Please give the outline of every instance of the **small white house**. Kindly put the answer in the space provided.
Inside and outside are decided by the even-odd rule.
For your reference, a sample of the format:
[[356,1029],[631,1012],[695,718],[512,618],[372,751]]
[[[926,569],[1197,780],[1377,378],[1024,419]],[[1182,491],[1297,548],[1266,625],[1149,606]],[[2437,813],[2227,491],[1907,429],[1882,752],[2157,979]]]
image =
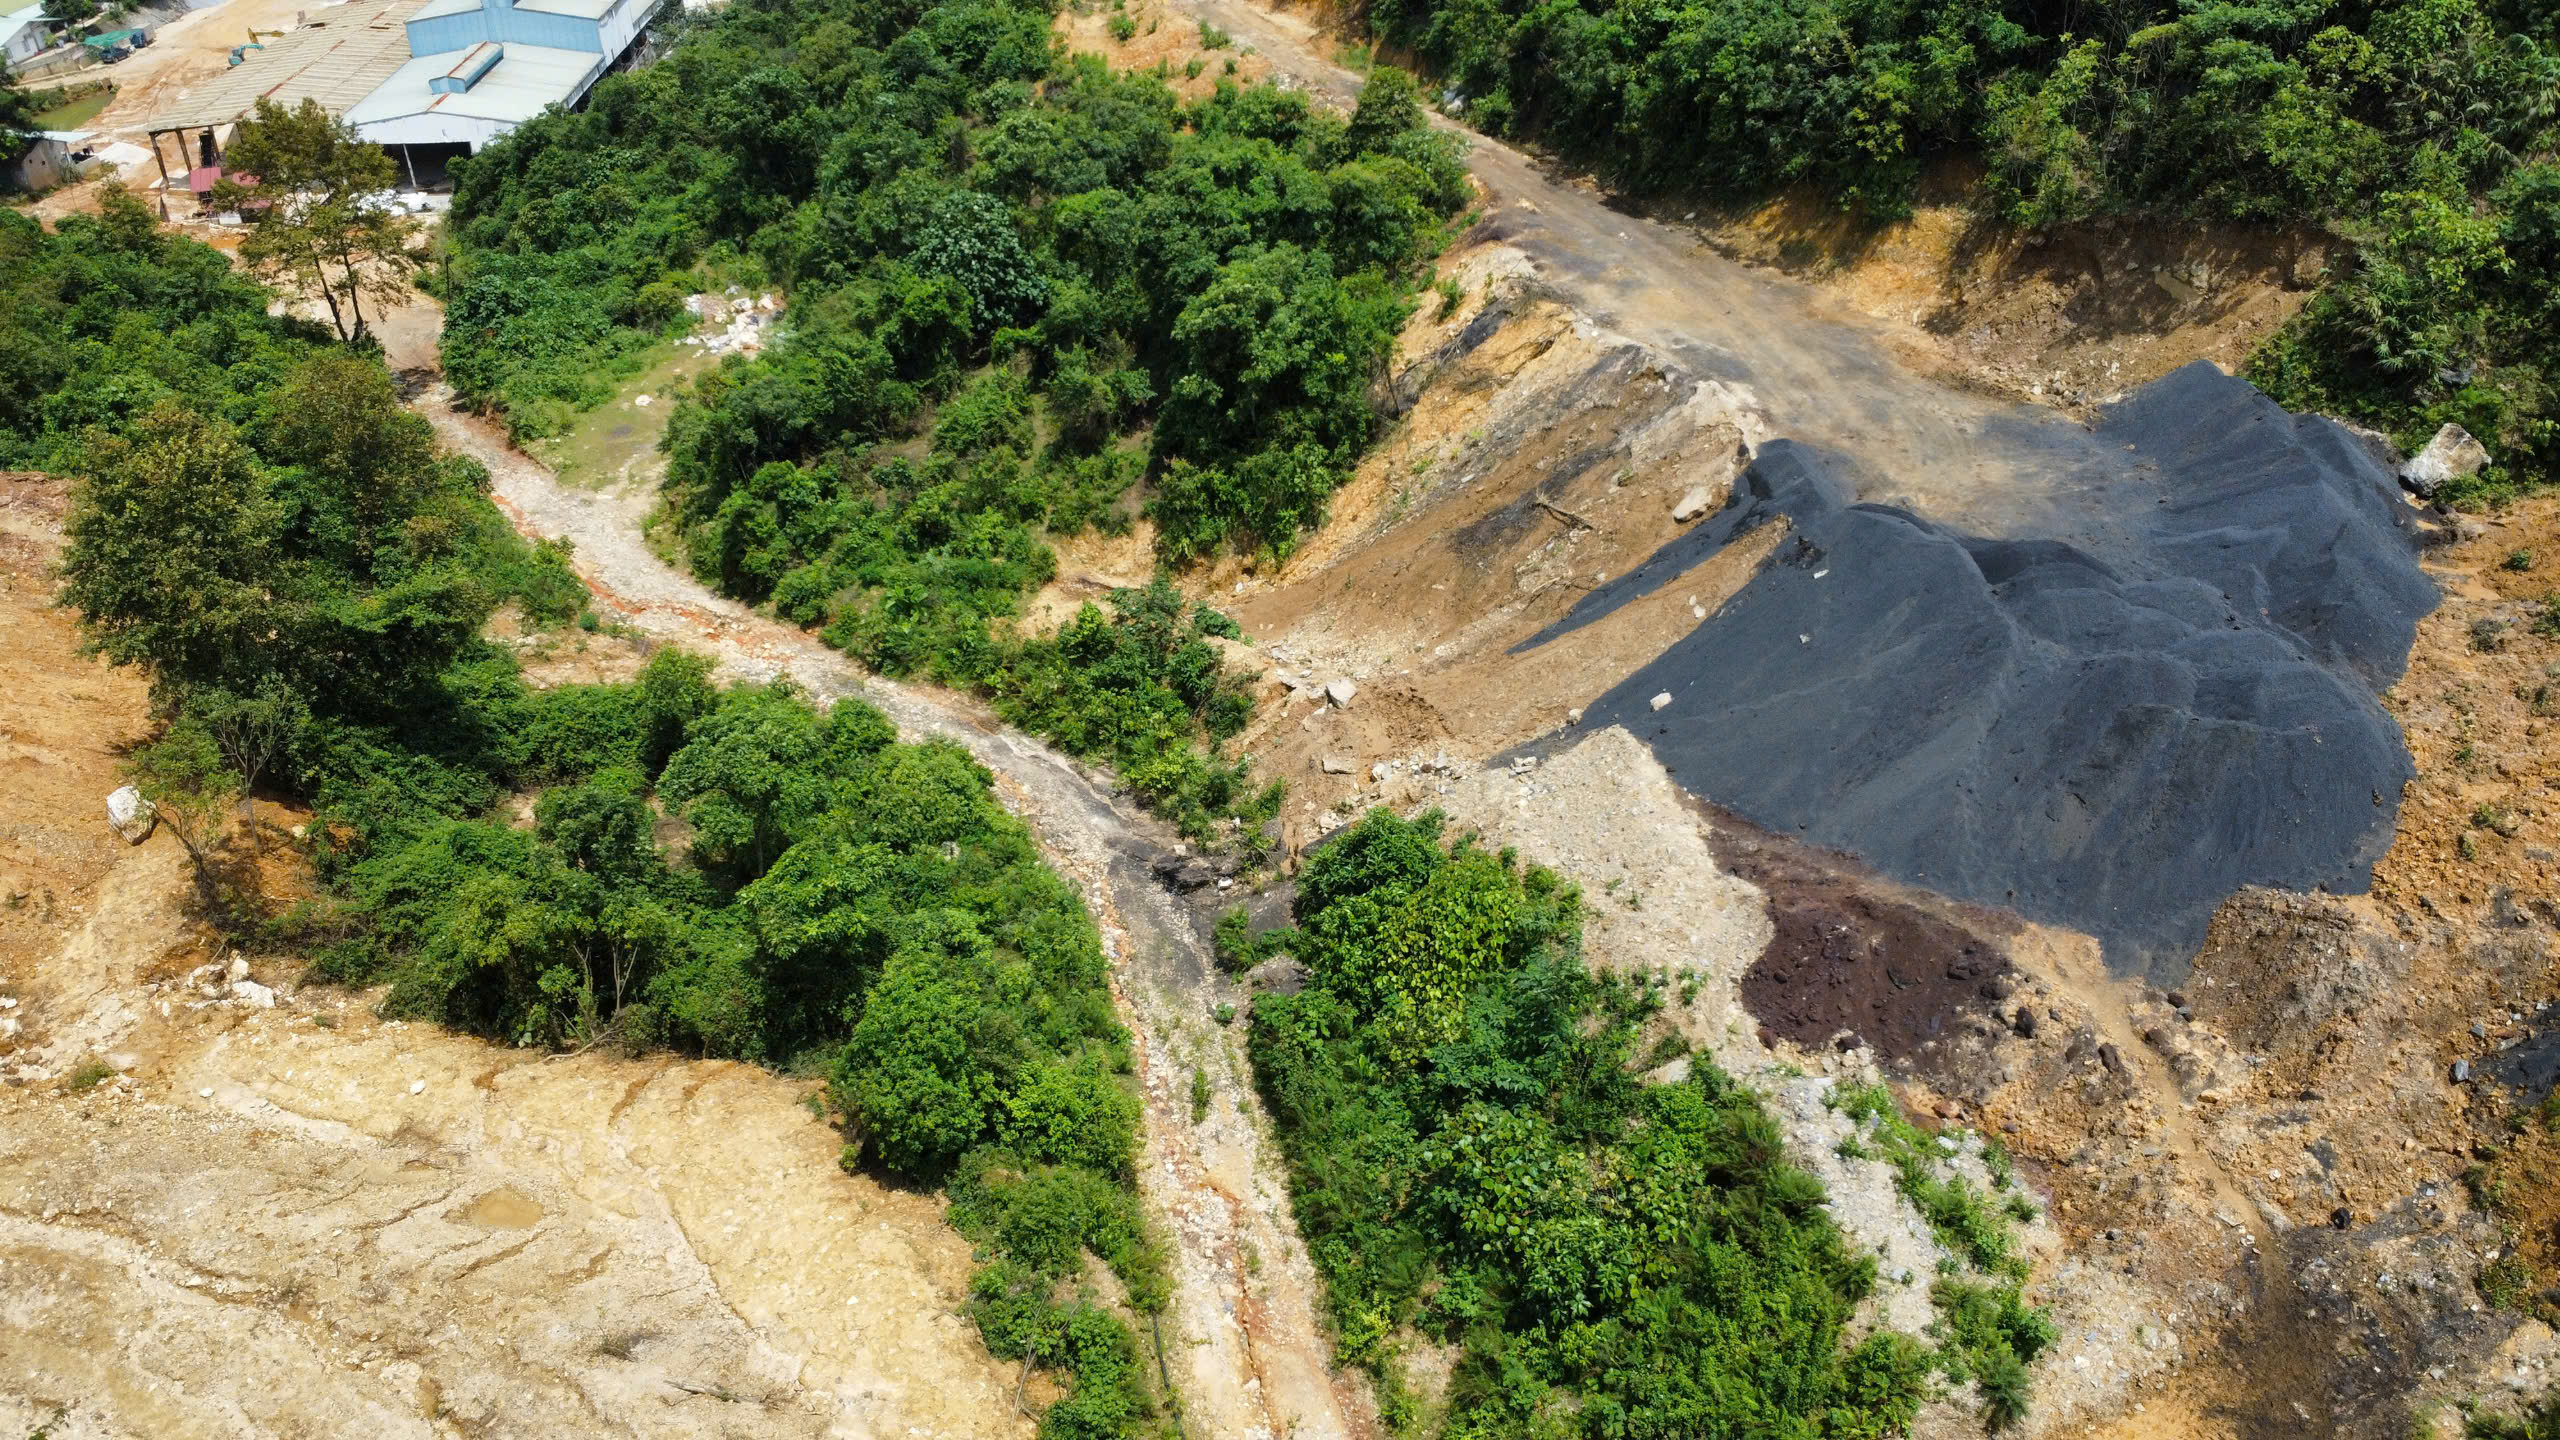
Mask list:
[[44,17],[41,4],[34,4],[0,15],[0,57],[13,66],[23,63],[48,48],[54,26]]
[[91,159],[93,134],[86,131],[38,131],[31,146],[16,162],[14,180],[20,189],[30,192],[46,191],[78,177],[79,170]]

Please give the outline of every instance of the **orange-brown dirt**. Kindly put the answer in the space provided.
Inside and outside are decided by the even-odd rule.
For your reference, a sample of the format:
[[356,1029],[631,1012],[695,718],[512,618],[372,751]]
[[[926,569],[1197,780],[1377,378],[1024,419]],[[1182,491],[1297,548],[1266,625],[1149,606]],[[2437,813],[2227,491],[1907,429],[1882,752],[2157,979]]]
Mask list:
[[[145,687],[133,675],[79,655],[76,625],[50,601],[65,489],[56,479],[0,475],[0,674],[0,1004],[0,1432],[72,1439],[260,1434],[802,1436],[869,1434],[1029,1437],[1044,1388],[988,1356],[961,1311],[973,1262],[934,1199],[843,1173],[837,1133],[801,1105],[810,1084],[737,1064],[534,1054],[373,1016],[367,993],[296,984],[297,954],[229,954],[194,913],[184,856],[168,834],[127,847],[103,817],[124,748],[148,733]],[[300,816],[262,801],[254,839],[235,834],[223,850],[223,879],[275,909],[307,872],[290,834]],[[583,636],[597,670],[623,642]]]
[[[1212,93],[1221,80],[1246,85],[1267,78],[1272,71],[1268,59],[1233,41],[1209,49],[1199,23],[1162,0],[1127,0],[1121,5],[1082,5],[1062,10],[1055,27],[1072,51],[1103,56],[1115,69],[1155,71],[1186,101]],[[1124,22],[1131,32],[1126,40],[1115,37],[1113,26]]]
[[2000,223],[1985,207],[1978,166],[1948,161],[1924,180],[1909,218],[1877,226],[1809,192],[1793,192],[1757,206],[1706,212],[1700,219],[1707,242],[1732,257],[1792,274],[1860,312],[1896,324],[1905,359],[1954,382],[2073,408],[2094,404],[2202,358],[2236,372],[2256,346],[2308,301],[2338,245],[2321,231],[2211,224],[2152,225],[2108,219],[2031,234]]

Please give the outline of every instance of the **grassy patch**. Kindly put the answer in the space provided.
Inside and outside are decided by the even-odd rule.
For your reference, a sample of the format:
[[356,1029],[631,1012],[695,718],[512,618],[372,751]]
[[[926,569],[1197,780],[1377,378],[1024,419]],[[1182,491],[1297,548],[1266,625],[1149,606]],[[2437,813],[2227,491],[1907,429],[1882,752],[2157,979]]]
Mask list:
[[[567,481],[592,488],[608,485],[630,473],[656,468],[659,444],[678,405],[678,390],[717,365],[720,358],[670,336],[651,343],[626,357],[631,371],[591,408],[576,412],[556,434],[529,442],[526,449]],[[652,397],[647,407],[634,403],[642,393]]]
[[77,130],[99,115],[115,98],[113,90],[101,90],[93,94],[41,113],[34,117],[34,128],[41,130]]

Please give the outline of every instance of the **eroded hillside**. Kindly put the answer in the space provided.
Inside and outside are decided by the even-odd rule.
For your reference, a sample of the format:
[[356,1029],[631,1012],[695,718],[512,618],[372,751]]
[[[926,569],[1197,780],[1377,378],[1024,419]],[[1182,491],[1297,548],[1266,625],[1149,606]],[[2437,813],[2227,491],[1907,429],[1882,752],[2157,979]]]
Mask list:
[[[24,475],[6,479],[0,575],[13,703],[5,719],[8,822],[0,929],[0,1255],[9,1356],[0,1425],[63,1436],[225,1436],[353,1427],[381,1435],[525,1434],[822,1435],[916,1426],[944,1435],[1029,1436],[1018,1368],[992,1361],[960,1315],[972,1262],[935,1200],[842,1171],[839,1136],[801,1104],[816,1086],[738,1064],[517,1051],[373,1014],[372,995],[300,981],[296,957],[245,959],[193,915],[184,854],[166,830],[130,848],[104,822],[121,750],[147,732],[142,684],[81,654],[71,617],[51,603],[63,483]],[[228,860],[285,888],[299,884],[293,814],[265,803]]]

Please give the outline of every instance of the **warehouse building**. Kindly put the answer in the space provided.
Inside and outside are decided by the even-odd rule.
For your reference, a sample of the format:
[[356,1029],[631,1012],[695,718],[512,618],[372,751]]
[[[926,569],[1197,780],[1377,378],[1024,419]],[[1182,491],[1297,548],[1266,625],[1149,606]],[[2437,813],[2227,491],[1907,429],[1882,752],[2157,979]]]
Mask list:
[[659,0],[349,0],[309,12],[304,25],[245,54],[242,63],[180,100],[150,123],[155,151],[166,137],[176,142],[161,158],[165,177],[172,158],[190,176],[214,169],[226,129],[266,98],[292,109],[308,98],[351,123],[361,138],[390,149],[414,185],[453,156],[475,151],[551,106],[575,107],[599,79],[634,51]]

